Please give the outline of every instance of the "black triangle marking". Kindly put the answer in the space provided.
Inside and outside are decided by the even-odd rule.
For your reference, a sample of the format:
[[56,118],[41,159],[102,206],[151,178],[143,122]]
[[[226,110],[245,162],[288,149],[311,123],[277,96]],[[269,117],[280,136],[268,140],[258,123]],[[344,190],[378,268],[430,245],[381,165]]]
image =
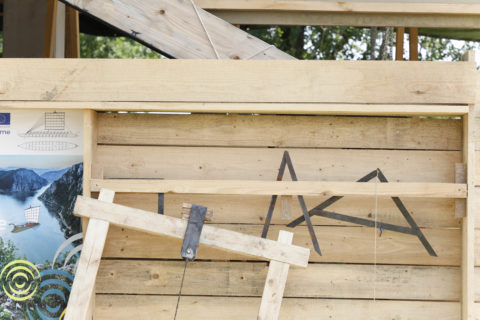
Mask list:
[[[310,218],[315,215],[356,224],[369,227],[378,227],[381,231],[386,230],[417,236],[420,241],[427,251],[430,256],[438,256],[399,197],[391,197],[396,206],[402,214],[405,219],[411,228],[355,217],[324,210],[329,206],[343,198],[343,196],[333,196],[329,198],[309,211],[307,210],[303,196],[297,196],[304,214],[286,225],[291,228],[295,227],[304,221],[306,221],[315,250],[321,255],[320,249]],[[282,181],[285,167],[287,164],[293,181],[298,181],[288,151],[285,151],[282,160],[277,178],[277,181]],[[266,238],[278,195],[273,195],[272,197],[261,237]],[[381,170],[377,169],[360,178],[357,182],[367,182],[378,176],[380,183],[388,183],[387,179]]]
[[[308,213],[306,205],[303,196],[299,195],[297,197],[303,212],[302,221],[306,221],[312,242],[315,250],[319,255],[322,255],[313,227],[310,220],[310,216]],[[285,167],[288,166],[288,167],[292,181],[298,181],[291,159],[287,150],[283,155],[279,170],[277,177],[277,181],[282,181],[285,170]],[[268,212],[265,220],[264,227],[262,233],[262,238],[266,238],[277,199],[278,195],[272,195],[272,196]]]

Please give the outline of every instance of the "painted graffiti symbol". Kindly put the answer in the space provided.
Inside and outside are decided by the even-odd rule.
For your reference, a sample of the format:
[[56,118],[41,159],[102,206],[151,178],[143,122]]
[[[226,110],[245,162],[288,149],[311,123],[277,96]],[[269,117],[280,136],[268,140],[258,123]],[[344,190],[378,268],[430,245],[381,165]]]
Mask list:
[[0,276],[4,293],[10,298],[15,301],[25,301],[31,299],[37,291],[41,276],[39,270],[31,262],[23,260],[16,260],[7,264],[1,271]]
[[56,269],[49,269],[41,272],[41,276],[42,280],[40,284],[39,293],[41,295],[40,300],[35,306],[35,313],[27,309],[27,313],[30,319],[34,320],[33,314],[35,314],[43,320],[58,319],[62,319],[67,306],[68,298],[73,282],[73,276],[69,273],[65,271]]

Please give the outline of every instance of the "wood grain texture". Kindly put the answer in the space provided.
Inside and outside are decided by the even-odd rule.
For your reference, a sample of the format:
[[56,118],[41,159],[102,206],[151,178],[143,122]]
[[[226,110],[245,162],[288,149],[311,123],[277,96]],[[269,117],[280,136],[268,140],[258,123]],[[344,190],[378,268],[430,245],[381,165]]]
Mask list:
[[198,5],[206,9],[240,10],[293,11],[302,11],[313,12],[317,11],[328,12],[347,12],[370,13],[403,13],[426,14],[448,14],[452,15],[457,14],[465,15],[472,14],[480,14],[480,5],[473,1],[466,3],[461,1],[456,3],[437,1],[434,3],[422,1],[350,1],[322,1],[272,0],[258,0],[254,1],[242,0],[197,0]]
[[[351,320],[353,313],[358,320],[369,320],[373,319],[382,320],[400,319],[405,320],[460,320],[459,302],[401,301],[341,300],[284,298],[279,320],[296,319],[314,320],[319,319]],[[170,296],[133,296],[111,295],[97,295],[97,302],[96,317],[100,319],[117,320],[128,320],[135,318],[150,320],[161,318],[171,319],[174,313],[176,301],[176,297]],[[188,320],[217,320],[230,319],[234,320],[255,319],[260,302],[260,298],[205,297],[194,297],[186,296],[181,299],[179,309],[178,318]]]
[[216,115],[194,114],[188,115],[128,114],[100,113],[98,117],[98,144],[127,145],[215,146],[224,147],[291,147],[314,148],[366,148],[444,150],[460,150],[462,146],[462,120],[380,117],[342,117],[324,116]]
[[127,102],[103,101],[15,101],[9,100],[5,101],[0,100],[0,107],[4,109],[44,109],[48,108],[63,109],[84,109],[100,111],[128,111],[143,112],[147,111],[160,112],[185,112],[214,113],[245,113],[268,114],[321,115],[360,115],[419,116],[459,116],[468,113],[468,106],[464,105],[430,104],[357,104],[303,103],[299,104],[291,103],[251,103],[195,102],[148,102],[143,101]]
[[[165,212],[174,217],[181,218],[180,214],[183,203],[197,203],[212,209],[214,213],[211,222],[217,224],[232,223],[263,224],[267,213],[271,197],[267,196],[246,196],[175,194],[166,194],[164,202]],[[424,199],[406,198],[401,200],[412,215],[419,226],[431,228],[459,227],[461,220],[454,217],[454,200],[448,199]],[[372,219],[375,206],[375,199],[363,197],[346,197],[327,208],[332,211],[367,219]],[[148,211],[155,211],[158,207],[158,194],[117,193],[116,198],[116,203]],[[409,226],[391,199],[378,198],[377,221],[404,226]],[[311,219],[314,225],[349,225],[346,223],[317,216]],[[290,221],[282,220],[281,203],[277,202],[272,219],[271,224],[284,225]],[[329,197],[304,197],[309,210],[324,201]],[[295,218],[303,215],[297,198],[292,198],[292,216]]]
[[[377,262],[382,264],[425,265],[439,265],[456,266],[460,265],[461,249],[461,231],[457,229],[426,229],[422,231],[437,253],[439,257],[430,257],[416,236],[384,231],[381,237],[377,238]],[[323,256],[314,253],[312,243],[307,229],[304,225],[290,229],[280,226],[271,226],[267,237],[273,240],[277,238],[280,229],[294,232],[294,245],[311,248],[310,262],[368,263],[374,263],[374,249],[373,228],[359,227],[314,227]],[[178,239],[154,236],[119,227],[111,227],[103,256],[107,258],[137,258],[178,259],[182,241]],[[246,260],[246,256],[232,253],[204,246],[200,246],[197,259],[232,260]],[[262,225],[231,225],[221,224],[221,228],[256,236],[261,235]]]
[[466,15],[436,14],[413,14],[391,13],[373,13],[351,12],[314,12],[261,10],[257,11],[247,10],[209,9],[208,11],[225,20],[233,24],[254,25],[285,25],[296,26],[300,25],[317,26],[328,26],[387,27],[396,26],[430,28],[460,28],[475,29],[479,27],[480,23],[476,14]]
[[[285,263],[274,261],[270,261],[269,266],[261,301],[261,302],[257,319],[260,320],[267,320],[265,319],[277,320],[279,316],[280,310],[282,303],[290,265]],[[293,233],[281,230],[278,237],[278,241],[283,243],[290,244],[292,243]]]
[[329,181],[272,181],[250,180],[157,180],[135,179],[91,179],[91,187],[93,191],[99,191],[103,188],[112,190],[116,192],[165,193],[242,195],[246,194],[259,195],[299,195],[322,196],[361,196],[396,197],[441,198],[467,198],[467,185],[456,183],[417,183],[413,182],[405,183],[392,182],[388,183],[341,182]]
[[[289,151],[299,181],[355,181],[379,167],[390,182],[417,182],[450,183],[455,181],[455,163],[461,162],[461,153],[454,151],[437,152],[433,151],[362,150],[308,149],[289,149],[271,148],[267,149],[247,148],[169,147],[99,146],[95,157],[93,173],[103,172],[104,179],[117,178],[149,178],[210,180],[231,179],[275,181],[278,173],[278,168],[285,150]],[[290,180],[287,171],[284,180]]]
[[[274,47],[264,51],[270,45],[263,41],[250,35],[242,30],[197,7],[198,16],[193,6],[194,2],[189,1],[157,0],[117,0],[113,1],[103,0],[61,0],[66,3],[74,6],[129,34],[169,56],[180,59],[217,59],[215,49],[221,59],[268,59],[295,59],[289,55]],[[210,42],[209,37],[215,48],[214,50]]]
[[[373,299],[374,276],[372,265],[314,264],[310,264],[307,269],[291,267],[289,272],[284,294],[285,298],[347,298]],[[381,265],[377,266],[376,293],[378,299],[403,300],[445,300],[458,301],[460,297],[460,269],[456,267],[433,267]],[[102,260],[97,280],[97,293],[106,294],[151,294],[174,295],[178,293],[184,266],[183,261],[113,260]],[[245,262],[195,262],[188,263],[182,293],[186,295],[203,296],[242,296],[261,297],[269,266],[262,262],[257,263]]]
[[[78,265],[76,275],[69,298],[65,316],[65,319],[72,320],[85,320],[89,319],[94,311],[95,285],[97,275],[109,227],[109,223],[105,221],[96,219],[90,219],[83,244],[82,251]],[[115,193],[109,190],[101,190],[99,198],[99,202],[113,202]]]
[[28,59],[3,59],[0,63],[0,100],[46,101],[175,102],[204,102],[259,103],[353,103],[434,104],[466,104],[474,102],[474,85],[472,80],[476,75],[474,62],[451,62],[440,63],[422,62],[328,61],[207,61],[177,60],[113,60],[108,59],[90,60],[86,59],[44,60]]
[[[74,213],[75,215],[92,219],[101,219],[114,225],[166,238],[169,237],[183,240],[187,227],[188,221],[158,214],[153,212],[148,212],[115,204],[107,203],[89,198],[78,196],[75,204]],[[200,236],[199,243],[219,249],[234,252],[241,255],[268,260],[274,260],[299,266],[306,267],[308,263],[310,250],[306,248],[284,244],[279,242],[228,230],[209,225],[205,225]]]

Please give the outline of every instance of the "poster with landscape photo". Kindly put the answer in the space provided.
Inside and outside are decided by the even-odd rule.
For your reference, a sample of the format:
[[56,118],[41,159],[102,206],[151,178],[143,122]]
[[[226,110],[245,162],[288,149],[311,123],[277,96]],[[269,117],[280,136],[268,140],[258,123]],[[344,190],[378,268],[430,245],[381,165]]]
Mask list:
[[82,111],[28,110],[0,110],[0,307],[0,319],[61,319],[66,305],[81,247],[81,234],[80,219],[73,216],[72,212],[76,196],[82,193],[83,157],[83,122]]

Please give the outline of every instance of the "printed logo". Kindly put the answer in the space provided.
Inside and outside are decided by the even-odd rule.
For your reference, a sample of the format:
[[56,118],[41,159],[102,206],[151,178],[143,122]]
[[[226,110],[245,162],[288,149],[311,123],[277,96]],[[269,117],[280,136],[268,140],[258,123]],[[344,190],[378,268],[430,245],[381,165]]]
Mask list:
[[0,113],[0,125],[10,125],[10,113]]

